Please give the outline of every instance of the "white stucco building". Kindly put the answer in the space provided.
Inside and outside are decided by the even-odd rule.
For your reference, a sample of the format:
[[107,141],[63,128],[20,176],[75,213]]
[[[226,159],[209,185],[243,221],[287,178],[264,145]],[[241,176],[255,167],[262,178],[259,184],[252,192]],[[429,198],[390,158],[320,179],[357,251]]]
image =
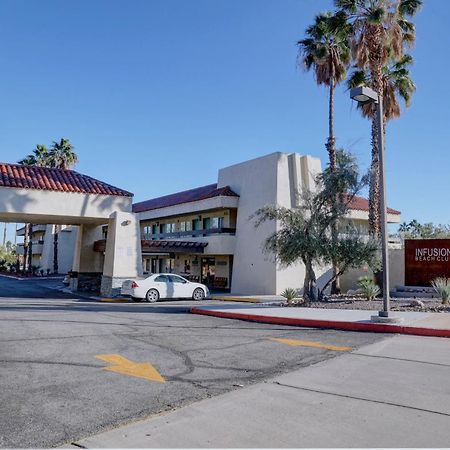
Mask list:
[[[249,295],[279,294],[287,287],[302,288],[305,267],[301,264],[287,268],[278,267],[273,257],[262,252],[264,241],[279,225],[269,221],[256,229],[251,216],[261,207],[275,204],[289,208],[298,207],[298,193],[304,188],[313,189],[315,176],[322,171],[320,159],[295,153],[278,152],[220,169],[215,183],[133,204],[133,194],[76,172],[0,163],[0,220],[33,223],[33,263],[43,269],[53,271],[53,228],[50,223],[63,225],[59,237],[58,247],[59,273],[72,271],[71,288],[76,289],[100,290],[104,296],[117,293],[124,279],[135,278],[146,273],[173,272],[206,284],[214,291],[226,290],[234,294]],[[368,201],[359,197],[351,203],[348,218],[362,228],[368,228]],[[400,223],[400,212],[388,209],[388,222]],[[318,268],[318,283],[327,281],[329,268]],[[344,279],[347,288],[352,287],[355,279]]]
[[[299,288],[303,285],[304,271],[302,264],[283,269],[277,266],[272,257],[264,253],[262,249],[265,238],[276,230],[276,222],[266,223],[256,229],[251,217],[258,208],[271,204],[292,208],[297,206],[299,192],[304,187],[313,189],[315,176],[322,170],[319,158],[291,153],[276,152],[265,156],[221,169],[218,173],[217,183],[133,204],[133,212],[137,214],[141,229],[143,265],[144,272],[175,272],[193,280],[205,283],[212,289],[226,289],[235,294],[278,294],[288,287]],[[368,201],[358,196],[351,205],[349,219],[363,227],[368,227]],[[388,209],[388,221],[397,224],[400,220],[400,212]],[[327,277],[327,268],[318,271],[319,282]]]

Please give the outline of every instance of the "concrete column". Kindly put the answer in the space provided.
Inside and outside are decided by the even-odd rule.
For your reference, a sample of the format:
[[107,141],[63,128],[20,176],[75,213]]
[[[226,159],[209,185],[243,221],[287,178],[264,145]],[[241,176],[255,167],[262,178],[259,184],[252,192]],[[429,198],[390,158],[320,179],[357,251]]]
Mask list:
[[76,237],[72,270],[75,276],[70,278],[70,284],[71,290],[95,290],[99,289],[103,268],[103,255],[99,252],[94,252],[94,241],[102,239],[102,230],[101,226],[95,225],[85,225],[80,226]]
[[141,243],[140,229],[140,225],[136,215],[132,213],[114,212],[110,217],[109,222],[101,289],[101,294],[105,296],[113,296],[119,294],[122,282],[127,279],[134,279],[143,275]]
[[82,243],[83,229],[83,225],[79,226],[77,235],[75,243],[73,256],[72,273],[76,275],[70,276],[69,281],[69,286],[72,291],[77,291],[78,287],[78,274],[80,266],[81,249]]

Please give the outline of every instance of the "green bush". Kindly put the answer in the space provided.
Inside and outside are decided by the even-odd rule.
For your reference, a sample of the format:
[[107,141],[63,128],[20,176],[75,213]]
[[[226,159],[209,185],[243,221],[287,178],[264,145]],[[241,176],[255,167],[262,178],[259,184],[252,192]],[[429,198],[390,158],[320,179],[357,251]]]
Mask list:
[[448,304],[450,296],[450,278],[449,278],[440,277],[433,280],[432,280],[431,284],[434,289],[442,299],[442,304]]
[[293,288],[287,288],[280,294],[285,298],[286,298],[288,304],[290,304],[297,296],[297,290]]
[[371,277],[365,276],[364,277],[360,277],[358,280],[358,285],[366,299],[369,301],[373,300],[380,294],[381,290]]

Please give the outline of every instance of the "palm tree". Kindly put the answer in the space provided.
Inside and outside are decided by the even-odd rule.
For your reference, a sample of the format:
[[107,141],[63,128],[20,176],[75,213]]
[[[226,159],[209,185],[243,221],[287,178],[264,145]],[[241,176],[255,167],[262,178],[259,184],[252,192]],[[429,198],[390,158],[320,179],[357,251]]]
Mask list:
[[[401,109],[399,99],[403,100],[406,107],[409,107],[411,103],[411,97],[417,88],[410,76],[409,66],[414,62],[410,55],[405,54],[399,61],[390,61],[390,64],[382,68],[382,87],[384,122],[400,117],[401,113]],[[360,86],[368,86],[370,83],[370,76],[367,71],[359,70],[352,73],[347,83],[349,89]],[[358,107],[364,117],[368,117],[374,120],[373,109],[370,104],[362,104],[358,103]]]
[[[63,169],[68,170],[78,162],[78,157],[74,151],[74,147],[67,138],[61,138],[59,142],[54,141],[50,150],[47,149],[45,145],[37,145],[31,154],[18,163],[22,165],[29,165],[46,167]],[[53,248],[54,252],[53,265],[53,269],[54,273],[58,273],[58,234],[60,230],[60,225],[54,225],[53,242]],[[28,234],[28,246],[31,247],[32,224],[28,224],[26,227],[26,238]],[[29,270],[31,270],[31,255],[29,258]]]
[[[339,11],[346,15],[348,22],[351,26],[351,41],[352,57],[358,69],[367,71],[370,76],[370,87],[377,93],[382,95],[383,89],[383,69],[390,60],[398,61],[402,59],[405,44],[411,46],[415,37],[415,27],[407,18],[413,17],[422,4],[422,0],[335,0],[335,4]],[[372,150],[371,177],[369,195],[369,229],[372,235],[380,235],[381,230],[380,209],[379,165],[378,156],[378,133],[376,120],[372,120]],[[370,117],[375,117],[375,105],[371,105],[372,110]]]
[[17,163],[22,165],[33,166],[47,166],[48,160],[49,152],[46,146],[41,144],[37,144],[33,152]]
[[333,15],[330,13],[324,13],[316,16],[314,24],[307,28],[306,33],[307,37],[297,43],[299,50],[299,59],[306,70],[314,69],[315,78],[318,85],[326,85],[329,89],[329,114],[328,118],[329,126],[329,134],[326,146],[329,156],[330,168],[333,173],[336,169],[336,152],[334,130],[334,92],[337,85],[346,78],[346,70],[350,62],[350,51],[348,38],[350,29],[344,14],[340,13]]
[[[71,168],[78,162],[78,158],[74,150],[73,146],[67,138],[61,138],[59,142],[53,140],[53,143],[49,153],[49,161],[52,167],[54,167],[66,170]],[[53,272],[58,274],[58,237],[60,229],[60,225],[55,224],[53,232]]]
[[[315,78],[318,85],[326,85],[329,89],[328,137],[326,147],[329,157],[329,163],[330,171],[334,173],[337,165],[336,146],[336,141],[334,133],[334,97],[335,87],[346,78],[346,70],[350,63],[349,32],[349,26],[343,13],[334,14],[324,13],[316,16],[314,24],[307,28],[306,33],[307,37],[297,43],[299,50],[299,59],[306,70],[314,70]],[[330,291],[335,294],[340,292],[339,278],[335,277]],[[332,226],[332,233],[335,243],[337,240],[337,226],[335,222]],[[333,263],[333,276],[337,273],[337,265]]]
[[53,167],[66,170],[72,167],[78,162],[78,158],[75,152],[73,146],[68,139],[61,138],[59,142],[55,141],[54,140],[51,148],[49,152],[48,159],[50,166]]

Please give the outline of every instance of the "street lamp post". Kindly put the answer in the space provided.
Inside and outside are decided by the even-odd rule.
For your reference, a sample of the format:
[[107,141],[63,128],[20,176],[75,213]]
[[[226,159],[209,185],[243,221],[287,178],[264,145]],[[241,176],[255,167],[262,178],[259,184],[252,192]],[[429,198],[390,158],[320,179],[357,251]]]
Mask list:
[[379,172],[379,179],[381,195],[381,206],[380,204],[381,222],[382,254],[383,280],[383,310],[378,312],[378,316],[372,316],[372,321],[395,322],[400,321],[396,318],[389,317],[390,307],[389,270],[388,247],[387,210],[385,176],[384,151],[384,131],[383,108],[383,98],[370,88],[366,87],[358,87],[350,90],[350,97],[354,100],[360,103],[375,103],[377,106],[377,118],[378,140]]

